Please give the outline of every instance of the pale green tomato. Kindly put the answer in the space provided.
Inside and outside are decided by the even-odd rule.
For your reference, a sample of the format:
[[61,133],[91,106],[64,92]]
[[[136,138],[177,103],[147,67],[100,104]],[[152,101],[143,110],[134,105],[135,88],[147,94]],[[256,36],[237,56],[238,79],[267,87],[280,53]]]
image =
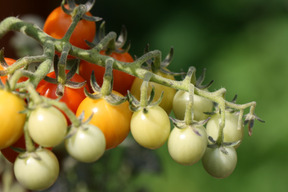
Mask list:
[[52,147],[57,145],[61,143],[64,139],[66,135],[67,131],[67,122],[65,117],[59,110],[54,107],[50,106],[52,107],[40,107],[32,111],[29,117],[28,124],[28,130],[31,137],[36,143],[44,147]]
[[234,147],[218,147],[216,148],[207,148],[207,149],[202,159],[202,163],[205,170],[212,176],[218,178],[223,178],[227,177],[232,174],[237,164],[237,155],[236,151]]
[[73,134],[72,136],[65,140],[65,145],[66,149],[70,155],[74,158],[79,161],[88,163],[89,162],[93,162],[99,159],[104,153],[106,148],[106,144],[105,137],[102,131],[97,127],[93,125],[88,124],[78,128],[72,127],[69,133],[69,134]]
[[202,126],[196,126],[198,127],[190,126],[185,127],[187,128],[183,128],[181,129],[176,127],[172,130],[168,140],[168,149],[169,153],[173,160],[180,164],[186,165],[190,165],[194,164],[200,160],[204,154],[207,147],[207,135],[204,127]]
[[14,166],[14,171],[17,181],[21,184],[26,188],[30,190],[43,190],[48,188],[53,185],[58,177],[59,173],[59,163],[54,153],[46,149],[42,148],[37,150],[34,152],[28,152],[20,154],[15,161]]
[[166,141],[167,140],[170,133],[170,121],[168,116],[164,109],[158,106],[149,106],[145,108],[142,108],[139,110],[133,113],[131,121],[131,131],[132,135],[136,141],[138,143],[142,146],[151,149],[155,149],[161,147]]
[[[200,96],[194,94],[194,99],[192,109],[194,115],[193,118],[194,120],[199,121],[204,120],[208,118],[208,115],[204,113],[207,112],[212,112],[213,108],[213,102],[210,100]],[[183,120],[185,116],[186,107],[189,101],[189,92],[184,91],[182,90],[178,90],[175,95],[173,101],[173,110],[176,118],[180,120]]]
[[[234,142],[241,141],[243,138],[243,133],[244,131],[243,124],[242,122],[242,126],[238,128],[238,121],[239,115],[226,111],[225,114],[225,125],[223,130],[224,138],[223,142]],[[214,114],[209,120],[206,125],[206,129],[207,135],[212,137],[215,140],[217,140],[219,132],[219,124],[221,121],[221,116],[218,112],[217,114]],[[234,147],[238,147],[240,144],[239,142],[239,144]]]

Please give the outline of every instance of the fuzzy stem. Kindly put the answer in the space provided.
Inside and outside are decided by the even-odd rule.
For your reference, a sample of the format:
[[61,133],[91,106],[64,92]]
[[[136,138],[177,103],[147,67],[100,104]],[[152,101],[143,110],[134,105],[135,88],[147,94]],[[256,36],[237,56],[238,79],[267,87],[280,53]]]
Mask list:
[[105,69],[105,73],[103,79],[103,83],[101,89],[101,94],[104,96],[110,95],[113,88],[112,86],[113,84],[113,59],[107,59],[106,62]]
[[193,111],[192,107],[193,109],[194,97],[194,85],[192,84],[190,84],[189,91],[189,101],[187,106],[186,107],[184,120],[186,124],[187,125],[191,125],[193,122],[193,118],[194,116]]
[[81,125],[81,121],[77,118],[73,112],[69,109],[65,103],[57,101],[57,100],[50,99],[48,98],[44,98],[45,102],[54,106],[60,109],[66,114],[73,125],[73,126],[78,127]]
[[67,31],[62,39],[62,41],[67,42],[68,42],[70,38],[72,35],[72,34],[78,23],[81,19],[82,17],[86,12],[86,6],[84,5],[80,5],[76,7],[73,12],[72,19],[73,19],[72,22]]
[[148,72],[146,73],[141,86],[140,91],[140,107],[144,108],[147,107],[148,103],[148,91],[149,83],[152,73],[150,72]]
[[25,143],[26,151],[28,152],[32,152],[36,150],[34,149],[36,149],[31,137],[28,130],[28,126],[27,121],[24,126],[24,133]]

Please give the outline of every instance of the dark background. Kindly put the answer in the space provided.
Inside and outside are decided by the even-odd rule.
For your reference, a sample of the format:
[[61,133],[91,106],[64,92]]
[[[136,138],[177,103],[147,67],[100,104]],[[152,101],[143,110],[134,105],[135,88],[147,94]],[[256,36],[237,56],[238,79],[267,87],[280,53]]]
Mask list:
[[[203,68],[207,68],[207,81],[216,80],[211,90],[215,90],[224,87],[228,90],[226,96],[228,100],[233,98],[234,94],[238,94],[238,103],[245,103],[251,101],[257,101],[256,113],[267,122],[263,124],[256,121],[253,135],[248,138],[247,130],[243,142],[238,149],[238,164],[234,173],[226,179],[215,179],[211,177],[204,171],[200,162],[190,167],[178,165],[169,157],[166,145],[154,152],[139,149],[135,151],[121,147],[111,151],[98,164],[110,168],[104,169],[105,177],[101,177],[104,171],[95,165],[77,165],[83,170],[87,170],[89,166],[94,167],[95,172],[89,172],[90,178],[94,178],[103,186],[107,186],[106,191],[117,191],[117,187],[121,186],[124,191],[179,191],[183,192],[198,191],[221,191],[225,192],[238,191],[252,192],[256,191],[267,192],[275,191],[280,192],[287,191],[288,165],[288,125],[287,120],[288,92],[286,83],[288,72],[288,2],[284,0],[236,0],[232,1],[224,0],[191,1],[153,0],[140,1],[126,0],[121,1],[105,0],[97,0],[95,6],[92,10],[93,14],[104,18],[106,22],[106,31],[120,31],[122,24],[128,28],[128,38],[132,44],[130,53],[139,56],[143,53],[144,48],[148,42],[151,49],[158,49],[162,51],[164,57],[169,51],[170,47],[174,47],[175,52],[173,62],[169,68],[174,71],[186,71],[189,66],[196,66],[198,72],[201,72]],[[56,6],[60,5],[61,1],[51,0],[40,1],[32,0],[18,1],[14,0],[0,1],[0,20],[8,16],[15,15],[35,14],[45,19]],[[7,42],[12,34],[0,40],[0,46],[5,48],[6,56],[17,57],[13,50],[13,45]],[[135,157],[148,154],[157,160],[147,158],[146,164]],[[96,191],[95,187],[87,181],[82,186],[89,191]],[[130,175],[124,179],[119,173]],[[138,170],[135,174],[132,169]],[[130,170],[129,174],[125,170]],[[157,166],[153,166],[156,162]]]

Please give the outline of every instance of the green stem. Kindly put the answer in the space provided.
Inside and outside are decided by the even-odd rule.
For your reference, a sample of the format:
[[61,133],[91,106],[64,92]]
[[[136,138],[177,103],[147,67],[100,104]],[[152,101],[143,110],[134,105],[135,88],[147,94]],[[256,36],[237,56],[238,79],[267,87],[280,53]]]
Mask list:
[[26,88],[29,93],[30,97],[32,100],[34,104],[34,105],[38,105],[42,103],[43,103],[43,99],[42,98],[39,94],[35,89],[33,85],[34,84],[28,83],[26,87]]
[[27,121],[24,126],[24,133],[25,143],[26,151],[31,152],[35,151],[35,149],[36,149],[31,137],[30,136],[28,129],[28,126]]
[[77,6],[74,10],[72,16],[72,20],[73,18],[72,22],[67,31],[62,39],[62,41],[67,42],[69,42],[69,40],[72,35],[72,34],[78,23],[81,19],[82,17],[86,12],[86,6],[84,5],[81,5]]
[[148,92],[149,82],[151,78],[152,73],[150,72],[148,72],[146,73],[141,86],[140,91],[140,107],[143,108],[147,107],[148,103]]
[[77,118],[73,112],[69,109],[65,103],[57,101],[57,100],[50,99],[48,98],[44,98],[45,102],[46,103],[50,104],[60,109],[66,114],[73,125],[73,126],[78,127],[81,125],[81,121]]
[[105,73],[103,79],[103,83],[101,88],[101,92],[102,96],[105,96],[110,95],[113,88],[112,85],[113,87],[113,59],[107,59],[106,62],[105,69]]
[[192,84],[190,84],[189,91],[189,101],[186,107],[184,120],[186,124],[186,125],[190,125],[193,123],[193,119],[194,113],[193,115],[193,111],[192,107],[193,109],[194,97],[194,85]]

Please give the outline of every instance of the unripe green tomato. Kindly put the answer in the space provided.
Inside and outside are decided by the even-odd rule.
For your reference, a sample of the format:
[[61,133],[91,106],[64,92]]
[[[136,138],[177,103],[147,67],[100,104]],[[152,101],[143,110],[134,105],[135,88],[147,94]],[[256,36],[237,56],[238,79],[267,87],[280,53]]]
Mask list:
[[65,117],[59,110],[54,107],[50,106],[51,107],[39,107],[32,111],[29,117],[28,124],[28,130],[30,135],[33,140],[34,141],[41,146],[46,147],[52,147],[57,145],[61,143],[64,139],[66,135],[67,131],[67,122]]
[[168,149],[169,153],[173,160],[180,164],[186,165],[190,165],[194,164],[200,160],[204,154],[207,147],[207,135],[204,127],[202,126],[196,126],[198,127],[190,126],[185,127],[187,128],[183,128],[181,129],[176,127],[172,130],[168,140]]
[[[212,112],[213,108],[213,102],[210,100],[200,96],[194,94],[194,99],[192,109],[194,115],[193,119],[197,121],[199,121],[204,120],[208,118],[208,115],[204,113],[207,112]],[[175,115],[176,118],[180,120],[183,120],[185,116],[186,106],[188,105],[189,99],[189,92],[184,91],[182,90],[178,90],[175,95],[173,101],[173,111]]]
[[223,178],[227,177],[232,174],[237,164],[237,155],[236,151],[234,147],[218,147],[216,148],[207,148],[207,149],[202,159],[202,163],[205,170],[212,176],[218,178]]
[[[243,138],[243,133],[244,131],[243,124],[242,122],[241,127],[238,128],[238,123],[239,115],[226,111],[225,114],[225,125],[223,130],[224,138],[223,142],[234,142],[241,141]],[[221,121],[221,116],[218,112],[217,114],[214,114],[209,120],[206,125],[206,129],[207,135],[212,137],[215,140],[217,140],[219,132],[219,125]],[[239,142],[239,144],[234,147],[238,147],[240,144]]]
[[66,149],[70,155],[74,158],[79,161],[88,163],[89,162],[93,162],[99,159],[104,153],[106,149],[106,144],[105,137],[102,131],[97,127],[93,125],[87,125],[78,128],[72,127],[69,133],[74,135],[65,140],[65,145]]
[[131,131],[132,135],[137,143],[144,147],[151,149],[155,149],[161,147],[167,140],[170,133],[170,121],[168,116],[164,109],[158,106],[149,106],[145,108],[142,108],[139,110],[133,113],[131,121]]
[[34,152],[28,152],[20,154],[16,159],[14,165],[14,173],[17,180],[20,183],[26,188],[30,190],[43,190],[48,188],[53,185],[58,177],[59,173],[59,163],[54,153],[49,150],[43,148],[39,148]]

